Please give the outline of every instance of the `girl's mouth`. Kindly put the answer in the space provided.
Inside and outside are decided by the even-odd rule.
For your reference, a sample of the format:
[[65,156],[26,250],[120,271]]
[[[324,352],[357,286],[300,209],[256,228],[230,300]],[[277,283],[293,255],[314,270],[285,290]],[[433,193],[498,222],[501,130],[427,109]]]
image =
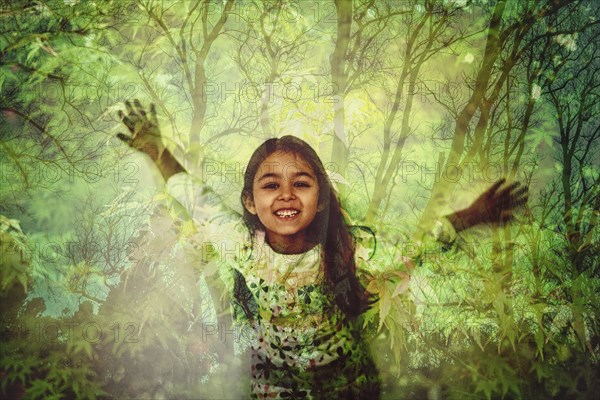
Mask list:
[[290,219],[293,218],[299,214],[300,212],[299,210],[291,209],[281,209],[274,212],[274,214],[280,218],[286,219]]

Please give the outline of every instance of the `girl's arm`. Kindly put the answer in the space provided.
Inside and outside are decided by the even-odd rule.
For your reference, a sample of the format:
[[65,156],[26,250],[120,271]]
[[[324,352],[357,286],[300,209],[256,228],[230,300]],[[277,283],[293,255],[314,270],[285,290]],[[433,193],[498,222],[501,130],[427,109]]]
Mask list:
[[236,217],[236,213],[227,208],[224,201],[207,185],[191,176],[164,144],[158,123],[155,107],[151,104],[148,112],[142,106],[138,99],[125,102],[126,112],[119,111],[120,118],[129,131],[130,135],[120,133],[116,136],[132,148],[147,155],[151,158],[166,182],[166,190],[170,197],[170,205],[173,216],[177,215],[179,220],[193,223],[187,227],[193,230],[209,224],[214,220],[227,221]]
[[[157,237],[157,246],[163,245],[162,236],[172,234],[175,229],[178,235],[177,240],[181,240],[183,256],[177,259],[177,264],[173,269],[181,281],[205,282],[213,305],[217,311],[217,324],[219,328],[232,325],[230,321],[218,313],[226,309],[220,302],[222,286],[218,279],[222,271],[218,271],[216,266],[220,265],[221,257],[225,260],[225,255],[220,254],[221,250],[235,253],[237,219],[235,213],[226,207],[225,203],[211,188],[189,174],[164,144],[158,124],[155,107],[151,104],[148,113],[137,100],[125,102],[126,112],[119,111],[119,117],[128,130],[130,135],[120,133],[116,136],[134,149],[149,156],[160,172],[166,183],[166,191],[168,195],[165,199],[167,210],[164,216],[174,220],[174,228],[167,232],[159,229],[152,235]],[[201,345],[206,345],[206,337],[200,338],[197,330],[205,327],[191,324],[204,321],[196,315],[190,314],[186,323],[190,326],[186,335],[189,339],[187,345],[187,350],[193,353],[205,352]],[[182,291],[193,299],[199,287],[194,283],[188,291]],[[165,240],[164,245],[175,247]],[[190,274],[181,276],[180,270]],[[226,337],[219,333],[218,338]],[[196,276],[201,271],[202,277]],[[162,226],[158,220],[157,226]],[[210,334],[216,335],[216,330]]]
[[120,133],[116,136],[131,147],[149,156],[154,162],[166,182],[172,176],[180,172],[187,172],[184,168],[164,145],[158,124],[155,107],[151,103],[149,116],[136,98],[133,102],[133,107],[130,101],[125,102],[127,114],[119,110],[119,116],[123,123],[129,131],[130,135]]
[[506,182],[503,177],[482,194],[468,207],[445,217],[453,226],[456,232],[460,232],[480,224],[485,223],[496,225],[502,225],[511,221],[514,217],[513,213],[516,208],[526,204],[528,196],[526,187],[517,182],[511,184],[500,190],[500,187]]
[[434,224],[421,236],[416,236],[417,250],[413,256],[413,265],[418,265],[421,259],[428,254],[438,254],[440,243],[443,250],[447,250],[454,245],[459,233],[480,224],[503,225],[511,221],[514,217],[514,210],[527,202],[527,187],[515,182],[501,189],[506,179],[501,179],[495,183],[477,198],[469,207],[437,219]]

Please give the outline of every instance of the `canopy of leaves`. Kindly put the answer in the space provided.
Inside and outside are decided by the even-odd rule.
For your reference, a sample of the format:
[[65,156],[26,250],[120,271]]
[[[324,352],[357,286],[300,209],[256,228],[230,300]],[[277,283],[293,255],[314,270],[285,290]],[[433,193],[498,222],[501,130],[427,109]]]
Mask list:
[[[2,320],[0,391],[10,398],[174,397],[233,396],[243,392],[248,376],[230,341],[222,341],[217,326],[229,322],[223,288],[212,280],[214,248],[190,240],[199,234],[172,203],[151,161],[114,138],[123,129],[116,115],[127,99],[156,104],[165,144],[210,190],[213,202],[239,213],[242,172],[252,152],[265,138],[291,134],[302,137],[317,150],[342,195],[343,207],[354,224],[366,223],[376,231],[377,250],[369,262],[373,276],[368,288],[380,299],[362,318],[380,366],[387,398],[478,398],[589,397],[598,391],[600,276],[600,164],[599,5],[596,1],[352,0],[347,22],[338,21],[339,1],[300,1],[22,0],[0,3],[0,289]],[[530,185],[529,203],[513,225],[505,227],[480,227],[462,235],[455,249],[429,248],[421,266],[413,270],[404,264],[414,247],[410,239],[420,221],[462,208],[501,175]],[[348,141],[344,166],[329,162],[340,123]]]

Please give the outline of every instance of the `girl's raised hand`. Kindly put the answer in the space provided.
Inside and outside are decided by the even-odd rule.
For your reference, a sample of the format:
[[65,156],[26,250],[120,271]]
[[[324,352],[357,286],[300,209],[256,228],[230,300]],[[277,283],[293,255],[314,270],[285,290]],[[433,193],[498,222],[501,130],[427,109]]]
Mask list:
[[130,101],[125,101],[126,113],[122,111],[118,112],[119,117],[129,131],[131,135],[127,135],[122,133],[117,134],[117,137],[125,142],[131,147],[150,156],[156,162],[159,158],[165,149],[159,128],[154,104],[150,104],[150,114],[146,113],[139,100],[135,99],[132,105]]
[[461,231],[476,225],[484,223],[495,225],[502,225],[511,221],[514,217],[514,210],[517,208],[526,204],[528,197],[528,188],[517,181],[501,189],[506,180],[503,178],[496,182],[475,200],[470,206],[447,217],[454,226],[457,231]]
[[517,181],[500,190],[505,181],[504,177],[491,186],[488,190],[478,197],[472,204],[470,208],[475,215],[475,221],[481,223],[504,224],[510,221],[514,218],[514,210],[527,202],[528,196],[527,192],[528,188]]
[[129,131],[131,135],[126,135],[122,133],[117,134],[117,137],[125,142],[131,147],[139,151],[148,155],[155,163],[161,174],[165,180],[177,173],[185,171],[184,167],[180,164],[165,146],[163,143],[157,119],[156,110],[154,104],[150,104],[149,115],[144,109],[139,101],[135,99],[132,106],[130,101],[125,102],[126,110],[127,114],[120,110],[118,114],[123,123]]

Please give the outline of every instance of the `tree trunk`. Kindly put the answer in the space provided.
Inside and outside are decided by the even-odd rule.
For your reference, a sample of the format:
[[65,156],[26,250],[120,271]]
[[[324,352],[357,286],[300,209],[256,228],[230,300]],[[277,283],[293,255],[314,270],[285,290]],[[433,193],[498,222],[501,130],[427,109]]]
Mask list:
[[[468,102],[457,116],[453,138],[449,155],[445,164],[441,169],[443,177],[448,167],[458,166],[464,150],[465,140],[469,127],[477,109],[481,107],[484,100],[491,76],[494,64],[502,50],[502,43],[500,43],[500,30],[502,23],[502,17],[506,3],[500,0],[495,7],[490,22],[482,64],[477,74],[474,89]],[[423,212],[415,235],[416,239],[420,237],[431,228],[431,224],[438,213],[435,209],[446,197],[451,185],[442,178],[434,182],[428,202]]]
[[[335,4],[337,12],[337,37],[335,47],[330,59],[332,83],[333,83],[334,119],[334,129],[332,153],[331,161],[335,167],[338,174],[345,177],[348,161],[348,138],[345,129],[345,115],[344,104],[347,80],[346,59],[350,38],[352,19],[352,2],[341,0],[336,0]],[[340,195],[343,192],[340,186]]]

